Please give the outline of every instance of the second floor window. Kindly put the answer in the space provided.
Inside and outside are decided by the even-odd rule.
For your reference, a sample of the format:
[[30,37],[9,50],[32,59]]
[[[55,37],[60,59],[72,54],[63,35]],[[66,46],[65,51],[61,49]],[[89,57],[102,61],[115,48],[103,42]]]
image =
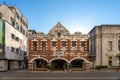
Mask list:
[[37,51],[37,42],[35,41],[33,41],[33,51]]
[[15,50],[15,48],[13,47],[11,47],[11,52],[14,52]]
[[13,26],[15,26],[15,21],[12,17],[10,19],[12,27]]
[[15,40],[19,42],[19,38],[17,37],[15,37]]
[[120,52],[120,40],[118,40],[118,49]]
[[11,34],[11,38],[14,39],[15,39],[15,35],[13,34]]
[[85,41],[81,41],[81,51],[85,51]]
[[109,41],[108,44],[108,50],[112,50],[112,41]]
[[52,43],[52,47],[56,47],[56,41],[53,41]]
[[81,47],[85,47],[85,41],[81,41]]
[[44,41],[42,41],[42,51],[45,51],[46,49],[46,42]]
[[66,47],[66,41],[62,41],[62,47]]
[[76,47],[76,41],[72,41],[72,47]]
[[20,49],[16,48],[16,53],[19,54],[19,50]]

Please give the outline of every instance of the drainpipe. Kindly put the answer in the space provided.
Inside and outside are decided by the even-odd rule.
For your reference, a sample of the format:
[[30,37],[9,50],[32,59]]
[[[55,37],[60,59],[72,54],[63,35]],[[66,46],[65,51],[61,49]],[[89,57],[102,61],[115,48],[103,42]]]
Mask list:
[[102,36],[103,38],[102,33],[102,26],[100,27],[101,29],[101,67],[102,65]]

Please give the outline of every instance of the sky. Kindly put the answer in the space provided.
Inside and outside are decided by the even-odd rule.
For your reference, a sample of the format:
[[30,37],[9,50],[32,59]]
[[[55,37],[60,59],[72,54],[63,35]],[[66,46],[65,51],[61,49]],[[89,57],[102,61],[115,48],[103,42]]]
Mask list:
[[31,30],[35,30],[38,32],[44,32],[46,35],[49,31],[49,30],[53,28],[57,23],[57,22],[61,22],[61,23],[65,28],[69,30],[72,35],[73,33],[78,31],[84,33],[82,34],[87,34],[93,27],[98,26],[104,24],[120,24],[120,0],[0,0],[0,4],[3,4],[4,2],[5,1],[7,5],[12,6],[16,6],[25,17],[27,18],[28,22],[28,29]]

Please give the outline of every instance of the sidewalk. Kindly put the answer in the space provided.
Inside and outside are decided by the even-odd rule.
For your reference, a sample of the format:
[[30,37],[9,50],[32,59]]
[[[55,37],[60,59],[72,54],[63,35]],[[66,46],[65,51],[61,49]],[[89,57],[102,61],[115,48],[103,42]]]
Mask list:
[[[120,72],[120,70],[118,71],[114,69],[103,69],[97,70],[99,69],[93,69],[82,71],[30,71],[27,69],[20,69],[22,70],[17,70],[7,71],[5,72],[12,73],[10,72],[14,72],[18,73],[16,72],[20,73],[18,72],[23,73],[75,73],[88,72]],[[6,73],[4,72],[0,72],[1,73]]]
[[92,69],[88,71],[95,72],[120,72],[120,69],[119,71],[115,69],[99,69],[101,70],[97,69]]

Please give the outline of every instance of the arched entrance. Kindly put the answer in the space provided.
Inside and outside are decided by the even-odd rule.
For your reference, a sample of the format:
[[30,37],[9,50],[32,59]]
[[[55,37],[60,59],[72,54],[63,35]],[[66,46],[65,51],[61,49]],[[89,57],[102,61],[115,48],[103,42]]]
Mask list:
[[75,68],[83,68],[84,66],[84,60],[80,59],[75,59],[71,61],[72,67]]
[[45,68],[47,64],[47,61],[46,61],[42,59],[35,59],[36,68]]
[[43,59],[37,58],[39,59],[35,59],[33,62],[33,70],[38,70],[36,71],[42,70],[46,70],[47,61],[46,61]]
[[60,59],[56,59],[51,62],[52,68],[54,70],[65,70],[67,66],[67,62],[64,60]]

